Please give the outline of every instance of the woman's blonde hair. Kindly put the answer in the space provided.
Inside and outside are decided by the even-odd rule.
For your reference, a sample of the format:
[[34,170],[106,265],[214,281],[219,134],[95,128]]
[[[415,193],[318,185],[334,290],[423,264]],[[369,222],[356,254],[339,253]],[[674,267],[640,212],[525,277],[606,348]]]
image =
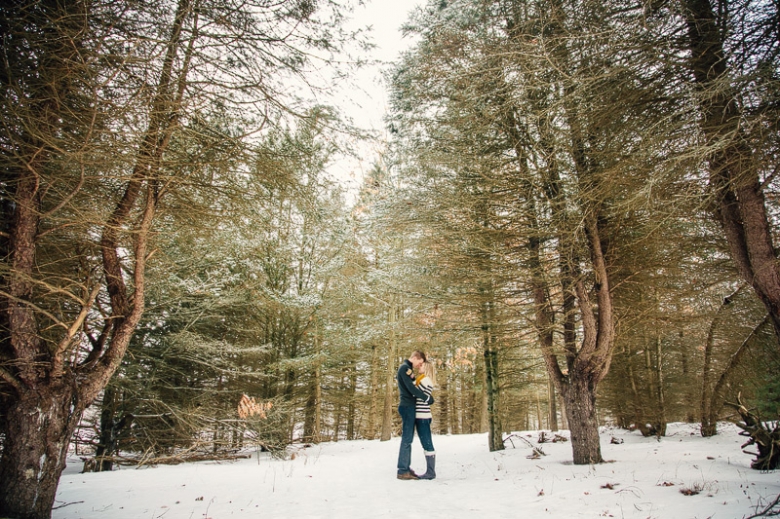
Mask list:
[[435,365],[430,361],[426,360],[423,364],[421,370],[424,375],[429,378],[432,385],[435,386],[437,385]]

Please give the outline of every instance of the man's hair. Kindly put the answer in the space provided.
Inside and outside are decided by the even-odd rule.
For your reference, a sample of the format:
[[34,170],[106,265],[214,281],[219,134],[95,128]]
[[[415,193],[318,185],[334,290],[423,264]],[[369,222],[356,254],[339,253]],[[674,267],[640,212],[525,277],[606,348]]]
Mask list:
[[422,362],[427,362],[427,359],[425,353],[419,350],[414,350],[409,358],[414,357],[419,358],[424,361]]

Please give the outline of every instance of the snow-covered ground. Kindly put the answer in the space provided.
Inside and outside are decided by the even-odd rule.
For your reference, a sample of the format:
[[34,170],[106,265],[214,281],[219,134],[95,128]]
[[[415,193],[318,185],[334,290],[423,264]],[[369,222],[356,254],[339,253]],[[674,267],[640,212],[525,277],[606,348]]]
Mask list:
[[[695,425],[672,423],[665,438],[643,438],[639,433],[604,427],[601,433],[602,456],[609,462],[595,466],[573,466],[570,442],[545,443],[540,446],[546,456],[530,460],[531,446],[516,438],[501,452],[488,452],[486,435],[434,436],[438,477],[432,481],[400,481],[395,478],[399,438],[388,441],[345,441],[295,449],[288,460],[272,459],[265,453],[235,462],[205,462],[137,469],[125,467],[110,473],[79,473],[81,463],[69,466],[60,483],[53,519],[90,518],[131,519],[322,518],[554,518],[591,517],[690,519],[696,518],[737,519],[752,515],[780,495],[780,473],[763,473],[749,468],[751,457],[740,451],[743,439],[732,424],[721,424],[717,437],[701,438]],[[416,439],[411,466],[420,473],[425,467],[420,445]],[[522,433],[523,437],[537,446],[538,433]]]

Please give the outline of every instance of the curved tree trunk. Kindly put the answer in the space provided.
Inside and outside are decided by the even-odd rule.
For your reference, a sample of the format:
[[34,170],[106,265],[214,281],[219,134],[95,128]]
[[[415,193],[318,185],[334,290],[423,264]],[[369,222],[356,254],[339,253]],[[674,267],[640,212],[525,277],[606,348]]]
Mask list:
[[717,423],[719,412],[723,406],[728,404],[725,401],[724,391],[728,382],[741,364],[751,345],[753,340],[761,329],[770,322],[770,317],[768,314],[759,324],[755,326],[749,335],[745,339],[740,346],[731,356],[728,364],[721,373],[711,392],[703,390],[702,421],[701,430],[702,436],[714,436],[717,432]]
[[713,389],[711,380],[712,374],[712,359],[715,340],[715,331],[722,320],[725,311],[729,309],[732,301],[743,289],[745,285],[742,285],[734,292],[725,298],[712,320],[710,324],[704,350],[704,359],[702,370],[702,385],[700,405],[700,417],[701,421],[700,432],[703,437],[709,437],[717,434],[717,410],[713,410],[713,406],[719,406],[715,402],[715,392]]

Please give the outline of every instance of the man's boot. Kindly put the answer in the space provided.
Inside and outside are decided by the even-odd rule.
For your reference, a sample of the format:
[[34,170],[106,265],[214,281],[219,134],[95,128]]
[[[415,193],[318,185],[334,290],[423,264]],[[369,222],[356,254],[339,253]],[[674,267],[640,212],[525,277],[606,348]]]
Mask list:
[[435,462],[436,458],[435,454],[428,455],[427,453],[425,457],[426,461],[427,469],[425,473],[418,476],[419,479],[428,480],[435,479],[436,475],[435,470]]

